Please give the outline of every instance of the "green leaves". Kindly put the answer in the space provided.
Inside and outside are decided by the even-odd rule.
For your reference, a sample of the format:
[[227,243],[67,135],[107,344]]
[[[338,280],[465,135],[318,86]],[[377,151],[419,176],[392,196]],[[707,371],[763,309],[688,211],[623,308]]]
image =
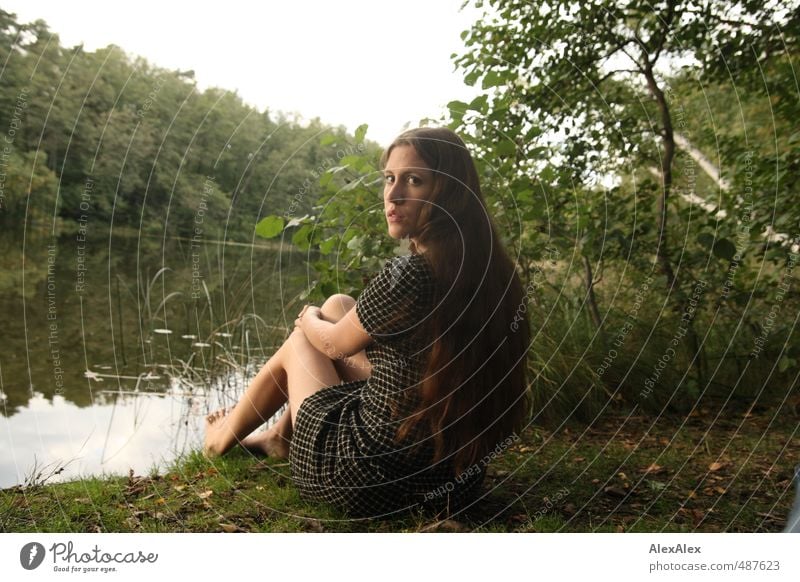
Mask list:
[[487,95],[481,95],[472,100],[468,106],[468,109],[476,111],[480,113],[485,113],[487,109],[488,99]]
[[781,357],[778,363],[778,368],[780,372],[784,372],[791,369],[795,368],[797,365],[797,361],[793,358],[789,357],[785,355]]
[[715,256],[721,259],[729,261],[733,260],[736,254],[736,246],[730,240],[723,238],[715,238],[712,234],[705,232],[697,234],[697,242],[706,249],[710,249]]
[[356,129],[355,134],[355,140],[357,144],[363,143],[368,128],[368,124],[362,124]]
[[337,245],[339,241],[334,237],[330,237],[320,243],[319,248],[320,252],[325,255],[330,254]]
[[502,85],[506,82],[508,73],[501,73],[494,71],[490,71],[482,78],[482,88],[484,90]]
[[255,232],[260,238],[270,239],[275,237],[283,231],[284,225],[284,221],[282,217],[272,215],[264,218],[256,225]]
[[481,74],[481,70],[476,67],[466,74],[464,78],[464,82],[466,85],[473,86]]
[[715,238],[712,234],[703,232],[697,235],[697,242],[707,249],[711,249],[713,246]]
[[516,145],[513,141],[509,139],[505,139],[497,143],[495,150],[499,156],[511,156],[515,154],[516,150]]
[[736,247],[732,242],[726,239],[720,239],[715,242],[712,251],[717,257],[725,260],[732,261],[736,253]]
[[304,224],[296,230],[292,237],[292,243],[302,250],[307,250],[310,246],[310,238],[312,231],[312,226],[309,224]]
[[447,106],[451,118],[458,123],[460,123],[469,106],[468,104],[462,101],[455,100],[448,103]]
[[328,146],[336,142],[337,137],[334,133],[330,133],[323,135],[320,139],[320,146]]

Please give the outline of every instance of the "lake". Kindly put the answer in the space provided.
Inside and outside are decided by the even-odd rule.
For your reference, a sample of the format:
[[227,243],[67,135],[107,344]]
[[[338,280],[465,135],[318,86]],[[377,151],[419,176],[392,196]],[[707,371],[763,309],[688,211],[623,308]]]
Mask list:
[[143,473],[163,468],[176,458],[202,445],[203,419],[210,409],[233,405],[255,372],[283,340],[300,309],[298,296],[309,284],[304,254],[277,243],[248,245],[211,241],[105,233],[88,239],[84,230],[54,237],[45,231],[0,234],[2,269],[0,273],[0,313],[3,335],[0,357],[0,451],[0,488],[26,483],[72,479],[85,475]]

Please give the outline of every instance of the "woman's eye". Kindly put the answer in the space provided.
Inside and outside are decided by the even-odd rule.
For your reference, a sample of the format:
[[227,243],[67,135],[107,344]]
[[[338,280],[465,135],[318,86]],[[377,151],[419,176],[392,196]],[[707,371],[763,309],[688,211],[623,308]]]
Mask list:
[[389,184],[393,183],[394,181],[394,176],[387,175],[385,176],[384,177],[384,181]]
[[410,185],[418,186],[421,182],[421,181],[418,177],[414,176],[409,176],[407,180]]

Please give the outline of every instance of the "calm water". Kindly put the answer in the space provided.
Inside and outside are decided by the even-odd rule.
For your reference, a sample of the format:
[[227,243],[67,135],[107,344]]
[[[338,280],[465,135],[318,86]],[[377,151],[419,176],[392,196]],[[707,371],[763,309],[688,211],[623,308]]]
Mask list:
[[274,247],[256,246],[130,236],[98,237],[84,242],[77,233],[51,238],[46,232],[0,236],[0,316],[3,330],[0,367],[0,488],[56,473],[51,480],[67,479],[89,474],[147,472],[200,445],[202,437],[202,419],[209,409],[234,402],[252,375],[281,342],[298,311],[292,301],[308,284],[303,255]]

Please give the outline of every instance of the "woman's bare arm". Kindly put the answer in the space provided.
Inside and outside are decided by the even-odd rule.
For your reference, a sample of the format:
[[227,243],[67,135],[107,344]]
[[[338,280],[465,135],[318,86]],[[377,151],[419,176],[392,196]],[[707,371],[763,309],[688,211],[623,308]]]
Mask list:
[[355,306],[350,309],[337,323],[331,323],[321,318],[319,308],[314,306],[308,306],[296,322],[314,347],[335,361],[356,354],[362,350],[373,341],[369,334],[365,331],[358,318]]

